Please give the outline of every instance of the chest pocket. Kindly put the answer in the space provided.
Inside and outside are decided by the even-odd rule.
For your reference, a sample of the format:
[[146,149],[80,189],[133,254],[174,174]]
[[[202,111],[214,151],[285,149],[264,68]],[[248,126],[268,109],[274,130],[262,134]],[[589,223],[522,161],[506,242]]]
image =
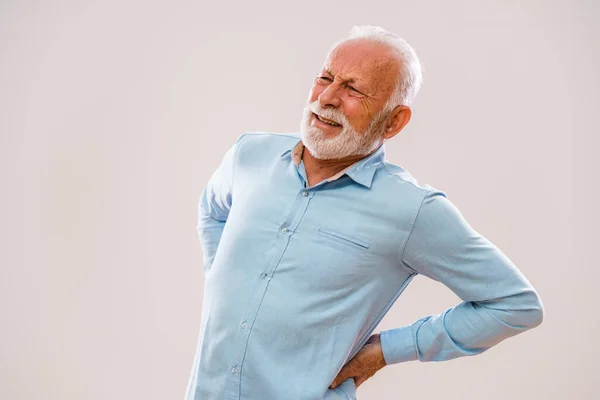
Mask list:
[[309,282],[310,290],[317,292],[322,292],[324,296],[332,296],[334,301],[340,301],[339,293],[345,293],[365,283],[373,280],[373,270],[371,266],[374,260],[373,251],[375,246],[367,237],[356,234],[354,230],[348,229],[340,225],[335,225],[335,229],[329,227],[334,225],[319,227],[317,226],[310,230],[302,232],[307,236],[299,236],[294,240],[298,241],[299,247],[291,243],[287,255],[292,266],[301,265],[293,270],[299,274],[297,279],[301,282]]
[[364,240],[349,236],[345,234],[328,229],[324,229],[319,227],[317,231],[317,234],[329,240],[335,241],[344,245],[349,246],[356,248],[365,250],[369,248],[370,244]]
[[367,258],[370,254],[369,248],[372,245],[363,238],[359,238],[355,235],[352,235],[328,228],[319,227],[316,232],[315,239],[317,241],[331,250],[330,253],[333,256],[341,256],[339,255],[354,257],[361,259]]

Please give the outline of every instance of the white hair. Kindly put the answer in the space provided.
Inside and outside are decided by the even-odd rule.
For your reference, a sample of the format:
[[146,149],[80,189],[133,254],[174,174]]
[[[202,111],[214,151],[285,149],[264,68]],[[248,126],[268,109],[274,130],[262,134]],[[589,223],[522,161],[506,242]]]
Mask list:
[[412,103],[418,92],[421,86],[422,80],[422,66],[413,48],[403,39],[397,35],[382,28],[377,26],[367,25],[354,25],[346,38],[338,42],[331,48],[330,52],[340,44],[349,40],[359,38],[368,40],[372,42],[389,46],[397,50],[401,54],[400,65],[400,74],[397,78],[395,88],[383,109],[385,111],[389,111],[399,105],[404,105],[408,106]]

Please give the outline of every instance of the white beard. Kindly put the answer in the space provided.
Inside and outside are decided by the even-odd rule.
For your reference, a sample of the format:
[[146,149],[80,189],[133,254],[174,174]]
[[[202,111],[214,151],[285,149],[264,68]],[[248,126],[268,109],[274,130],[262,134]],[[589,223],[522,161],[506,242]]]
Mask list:
[[[301,138],[305,146],[310,152],[313,157],[320,159],[338,159],[353,155],[367,155],[377,149],[383,140],[382,137],[385,127],[383,123],[388,114],[382,112],[375,116],[368,127],[365,132],[361,134],[351,127],[349,122],[340,109],[322,108],[318,100],[307,105],[304,109],[300,128]],[[325,134],[320,128],[310,125],[310,121],[312,112],[339,123],[343,126],[341,130],[334,138],[327,138]]]

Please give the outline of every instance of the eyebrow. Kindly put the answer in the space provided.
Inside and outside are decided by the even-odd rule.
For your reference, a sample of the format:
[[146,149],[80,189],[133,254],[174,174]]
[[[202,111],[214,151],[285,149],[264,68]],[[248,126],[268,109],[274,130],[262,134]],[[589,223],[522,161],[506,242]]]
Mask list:
[[[344,82],[348,83],[357,84],[360,86],[360,90],[361,92],[364,90],[369,91],[370,89],[367,85],[363,83],[358,81],[354,78],[351,78],[344,81]],[[325,68],[325,72],[330,75],[333,76],[335,76],[329,68]]]

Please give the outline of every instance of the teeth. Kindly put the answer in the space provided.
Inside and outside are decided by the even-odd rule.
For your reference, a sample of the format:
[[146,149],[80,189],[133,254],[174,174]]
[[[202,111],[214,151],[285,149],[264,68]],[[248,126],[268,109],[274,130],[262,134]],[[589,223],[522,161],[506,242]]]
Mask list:
[[323,122],[332,126],[338,126],[340,125],[332,121],[325,119],[322,117],[317,115],[318,119]]

